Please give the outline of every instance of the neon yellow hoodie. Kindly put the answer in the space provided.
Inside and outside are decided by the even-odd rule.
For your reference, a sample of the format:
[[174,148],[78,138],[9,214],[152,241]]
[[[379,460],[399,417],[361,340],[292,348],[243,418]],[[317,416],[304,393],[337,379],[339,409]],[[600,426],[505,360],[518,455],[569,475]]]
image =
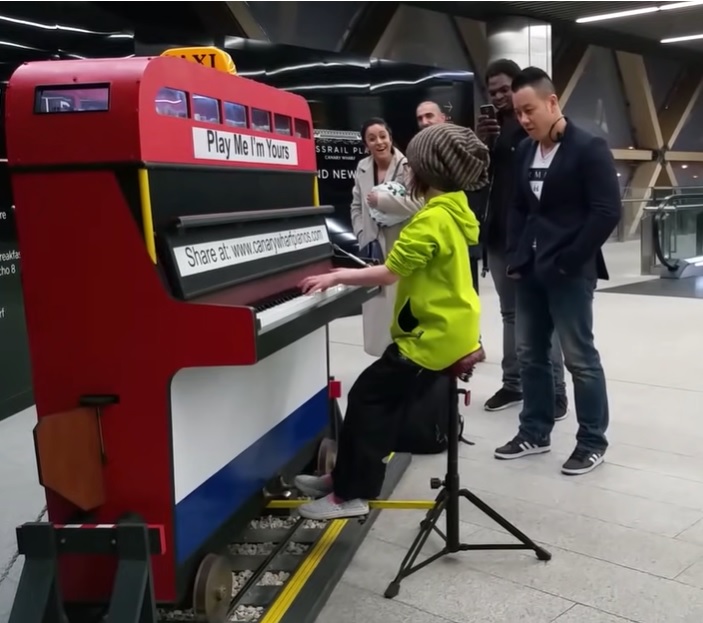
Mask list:
[[472,284],[468,246],[478,244],[479,224],[463,192],[444,193],[430,200],[406,225],[388,255],[385,264],[387,268],[399,277],[391,335],[403,355],[424,368],[437,371],[442,370],[479,348],[480,324],[480,302]]

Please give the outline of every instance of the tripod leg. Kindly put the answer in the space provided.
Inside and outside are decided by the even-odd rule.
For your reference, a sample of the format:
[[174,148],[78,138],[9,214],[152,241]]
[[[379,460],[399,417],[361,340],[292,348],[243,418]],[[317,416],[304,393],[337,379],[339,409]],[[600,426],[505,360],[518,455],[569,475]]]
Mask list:
[[466,499],[485,514],[492,519],[527,547],[535,552],[539,560],[546,561],[551,560],[551,553],[542,548],[510,522],[503,517],[474,494],[466,489],[462,489],[459,494]]
[[432,523],[432,519],[435,515],[437,507],[441,504],[443,509],[446,502],[446,490],[443,488],[436,497],[434,506],[428,510],[424,518],[420,523],[420,531],[429,528],[435,531],[442,539],[446,541],[446,537],[442,531],[437,526],[437,522]]
[[461,433],[460,426],[461,416],[458,403],[459,390],[456,378],[453,378],[450,383],[450,390],[449,399],[450,409],[448,427],[447,462],[447,470],[444,482],[446,493],[446,507],[445,524],[447,549],[451,552],[459,551],[460,539],[459,501],[460,495],[459,454],[459,440]]
[[406,577],[413,573],[418,568],[413,568],[415,561],[422,550],[429,536],[433,531],[438,520],[445,507],[446,501],[442,496],[442,500],[438,500],[434,508],[430,510],[421,525],[421,528],[403,560],[396,576],[393,581],[389,584],[384,594],[385,597],[391,599],[398,595],[400,587],[400,582]]

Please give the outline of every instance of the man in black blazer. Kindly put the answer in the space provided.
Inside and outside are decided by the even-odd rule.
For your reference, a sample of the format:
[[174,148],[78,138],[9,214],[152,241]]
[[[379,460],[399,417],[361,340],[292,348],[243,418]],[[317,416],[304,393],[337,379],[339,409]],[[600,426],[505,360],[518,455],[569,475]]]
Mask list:
[[512,82],[513,102],[518,120],[529,136],[518,146],[516,190],[508,215],[507,248],[507,275],[516,280],[518,348],[523,388],[523,405],[518,436],[494,452],[497,459],[511,459],[550,451],[550,436],[554,423],[554,386],[550,361],[550,335],[554,328],[560,339],[566,367],[573,377],[576,413],[579,424],[576,449],[562,467],[562,473],[573,475],[587,473],[602,463],[607,446],[606,432],[609,421],[608,401],[605,377],[593,336],[593,300],[597,279],[609,279],[601,248],[621,218],[621,195],[613,158],[605,141],[577,127],[562,115],[553,84],[547,74],[538,68],[530,67],[522,71]]

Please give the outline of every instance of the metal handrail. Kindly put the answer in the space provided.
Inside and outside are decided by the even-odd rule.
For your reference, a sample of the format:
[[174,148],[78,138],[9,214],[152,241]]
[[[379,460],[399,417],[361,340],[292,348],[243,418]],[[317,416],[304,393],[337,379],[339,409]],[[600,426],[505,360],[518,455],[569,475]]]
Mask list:
[[667,196],[655,206],[645,206],[646,211],[654,212],[652,219],[652,240],[655,253],[661,264],[669,271],[674,272],[679,268],[680,260],[676,259],[673,264],[664,255],[661,243],[661,230],[660,225],[671,215],[681,210],[698,209],[703,208],[703,203],[699,204],[676,205],[677,202],[683,200],[698,199],[703,200],[703,193],[694,193],[685,195],[676,194]]
[[[680,211],[684,211],[698,209],[703,209],[703,203],[698,204],[686,205],[666,205],[662,206],[661,204],[645,206],[644,210],[648,212],[652,212],[665,211],[668,213],[672,213]],[[639,203],[643,200],[638,200]]]

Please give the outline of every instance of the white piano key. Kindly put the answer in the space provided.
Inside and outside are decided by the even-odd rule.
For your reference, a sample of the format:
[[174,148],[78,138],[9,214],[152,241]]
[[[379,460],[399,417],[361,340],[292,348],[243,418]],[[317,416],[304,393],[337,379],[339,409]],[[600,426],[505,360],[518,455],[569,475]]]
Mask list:
[[291,320],[308,311],[337,299],[358,289],[356,286],[350,286],[340,285],[327,289],[326,291],[302,295],[257,313],[257,317],[260,323],[259,335],[265,333]]

